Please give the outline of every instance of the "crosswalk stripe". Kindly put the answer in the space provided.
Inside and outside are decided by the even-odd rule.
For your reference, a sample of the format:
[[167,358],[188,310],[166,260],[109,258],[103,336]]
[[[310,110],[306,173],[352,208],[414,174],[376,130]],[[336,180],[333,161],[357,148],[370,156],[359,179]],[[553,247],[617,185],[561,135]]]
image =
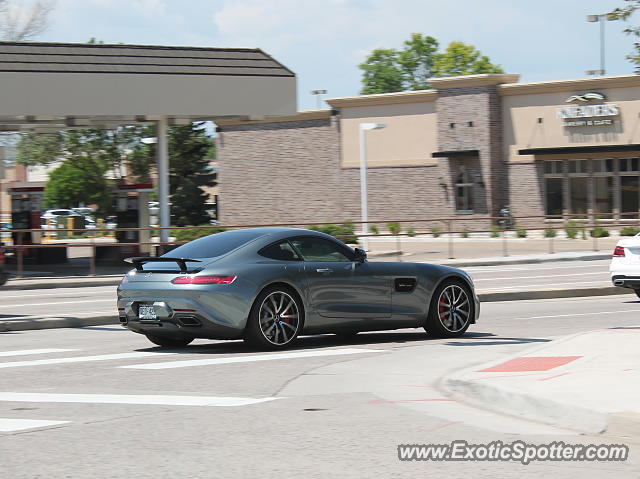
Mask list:
[[36,420],[24,419],[0,418],[0,432],[12,432],[36,428],[59,425],[69,423],[69,421]]
[[221,407],[242,406],[271,401],[279,398],[274,397],[260,398],[238,397],[194,396],[152,395],[123,395],[101,394],[67,394],[0,392],[0,401],[15,402],[74,403],[105,404],[163,405],[170,406],[204,406]]
[[24,350],[4,351],[0,351],[0,357],[5,357],[27,355],[46,354],[50,353],[67,352],[76,351],[76,349],[60,349],[51,348],[47,349],[34,349]]
[[0,363],[0,368],[7,368],[33,366],[55,364],[74,363],[83,362],[129,359],[135,359],[147,357],[159,357],[159,355],[166,356],[166,355],[177,354],[170,352],[133,352],[131,353],[110,354],[104,355],[71,357],[47,359],[23,361],[16,361]]
[[329,356],[382,352],[385,350],[349,348],[337,349],[295,352],[245,356],[231,356],[219,358],[188,360],[141,364],[124,366],[120,366],[121,368],[154,370],[161,369],[167,369],[198,366],[208,365],[238,363],[276,360],[297,358],[320,357]]

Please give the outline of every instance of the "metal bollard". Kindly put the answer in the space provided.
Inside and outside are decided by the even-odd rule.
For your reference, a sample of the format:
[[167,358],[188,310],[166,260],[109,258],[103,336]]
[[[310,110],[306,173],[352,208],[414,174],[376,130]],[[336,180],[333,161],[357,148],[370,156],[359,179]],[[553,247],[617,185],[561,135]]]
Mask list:
[[448,241],[449,259],[454,259],[454,249],[453,238],[451,230],[451,221],[447,221],[447,227]]

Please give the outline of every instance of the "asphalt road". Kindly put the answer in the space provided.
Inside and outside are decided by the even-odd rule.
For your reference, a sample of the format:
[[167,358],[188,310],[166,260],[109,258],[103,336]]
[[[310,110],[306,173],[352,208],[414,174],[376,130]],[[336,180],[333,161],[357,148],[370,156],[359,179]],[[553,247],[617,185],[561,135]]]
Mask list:
[[545,475],[561,478],[638,478],[640,470],[634,445],[630,461],[622,463],[537,462],[529,465],[501,462],[399,462],[397,444],[447,443],[461,439],[473,443],[522,440],[536,444],[554,441],[585,444],[617,442],[610,438],[586,436],[477,409],[448,399],[438,387],[443,374],[525,350],[566,335],[592,329],[640,326],[640,300],[616,296],[483,304],[481,319],[462,339],[433,340],[417,329],[364,334],[347,343],[329,335],[302,338],[294,350],[269,354],[249,350],[240,342],[197,341],[187,348],[167,352],[151,346],[145,338],[116,326],[1,333],[0,362],[0,438],[1,478],[219,478],[292,478],[449,477],[524,478]]

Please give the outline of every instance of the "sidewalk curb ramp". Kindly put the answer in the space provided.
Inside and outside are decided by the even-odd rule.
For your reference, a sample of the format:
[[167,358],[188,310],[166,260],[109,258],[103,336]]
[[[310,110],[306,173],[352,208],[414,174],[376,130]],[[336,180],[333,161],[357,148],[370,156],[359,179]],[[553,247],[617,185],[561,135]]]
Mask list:
[[510,355],[449,374],[440,378],[438,386],[446,395],[458,401],[478,408],[576,431],[588,434],[601,434],[623,438],[637,438],[640,430],[640,414],[632,412],[622,412],[610,413],[584,407],[579,404],[552,400],[521,389],[492,385],[486,381],[469,378],[470,374],[516,358],[539,355],[546,349],[591,332],[581,332]]

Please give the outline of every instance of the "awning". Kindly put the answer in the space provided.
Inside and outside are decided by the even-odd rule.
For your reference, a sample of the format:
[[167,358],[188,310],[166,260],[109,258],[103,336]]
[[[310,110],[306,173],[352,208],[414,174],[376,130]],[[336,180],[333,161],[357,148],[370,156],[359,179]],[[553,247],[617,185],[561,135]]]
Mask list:
[[433,158],[449,158],[462,157],[475,156],[479,156],[479,150],[474,149],[472,150],[459,150],[445,151],[433,152],[432,155]]
[[564,147],[534,148],[518,150],[518,154],[523,155],[541,155],[556,154],[579,153],[597,153],[601,152],[606,153],[632,151],[640,151],[640,144],[625,144],[623,145],[610,145],[588,146]]

